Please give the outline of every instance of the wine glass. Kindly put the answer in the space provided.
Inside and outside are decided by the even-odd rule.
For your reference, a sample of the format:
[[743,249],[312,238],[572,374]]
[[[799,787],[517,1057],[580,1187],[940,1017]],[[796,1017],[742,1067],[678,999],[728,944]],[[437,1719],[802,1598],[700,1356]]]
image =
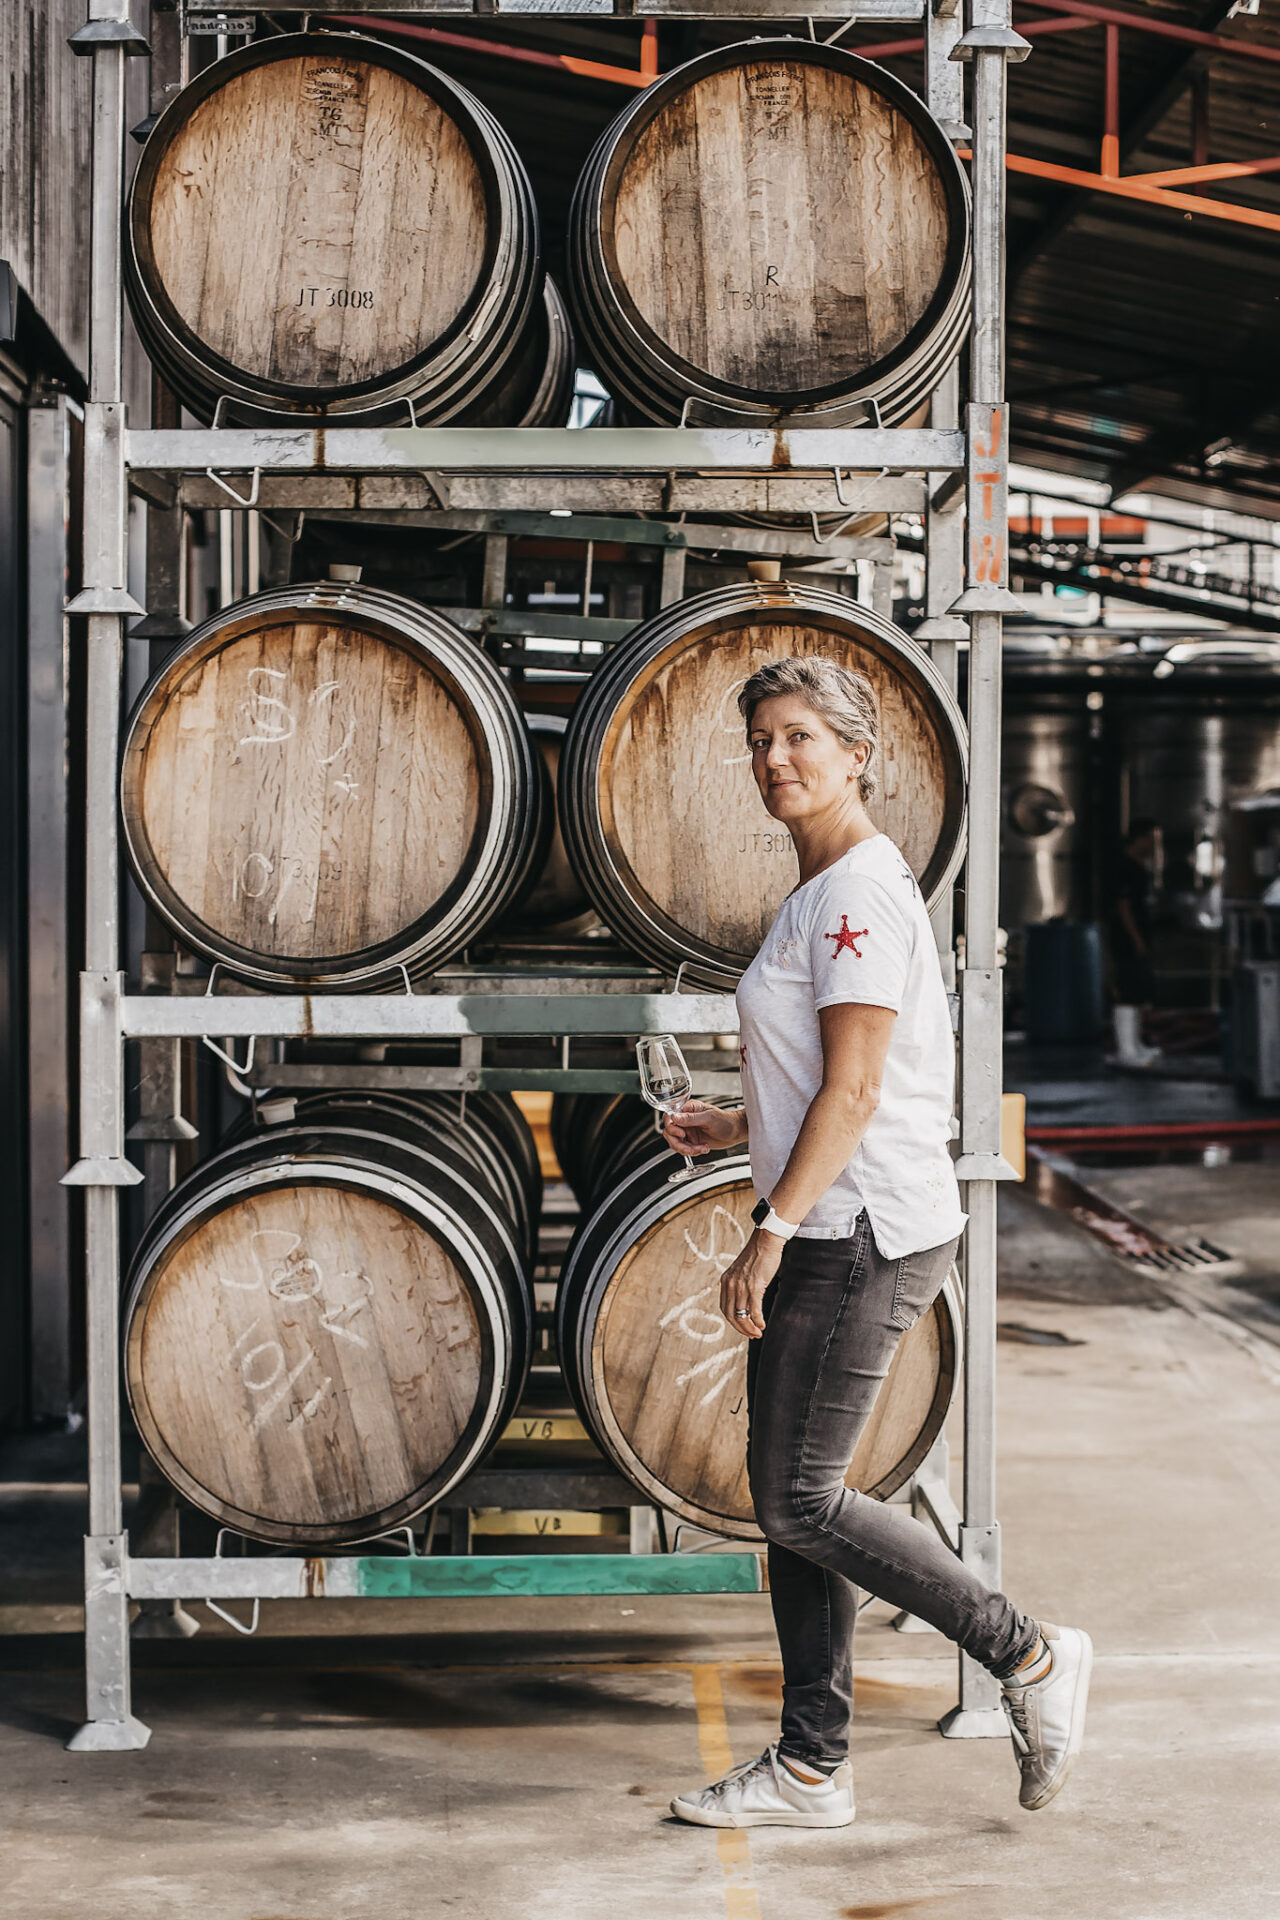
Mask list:
[[[677,1111],[692,1094],[692,1077],[678,1042],[673,1035],[642,1036],[635,1045],[643,1099],[661,1114]],[[682,1154],[683,1168],[667,1177],[667,1184],[680,1184],[697,1175],[690,1156]],[[661,1131],[661,1118],[657,1124]]]

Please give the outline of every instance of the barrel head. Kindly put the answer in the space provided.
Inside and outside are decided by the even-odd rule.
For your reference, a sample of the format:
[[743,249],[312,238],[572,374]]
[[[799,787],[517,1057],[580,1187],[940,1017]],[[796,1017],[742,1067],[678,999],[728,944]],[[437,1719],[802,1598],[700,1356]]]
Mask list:
[[484,267],[488,218],[485,178],[462,126],[405,65],[358,53],[335,37],[323,48],[264,54],[189,93],[185,112],[160,124],[161,150],[148,169],[145,203],[135,207],[133,244],[174,320],[208,353],[255,380],[305,394],[352,388],[386,379],[435,347],[465,315]]
[[485,814],[484,745],[447,678],[417,650],[336,613],[240,619],[171,663],[151,690],[132,727],[125,761],[124,804],[131,855],[162,910],[195,945],[232,965],[250,958],[263,969],[332,978],[357,957],[393,946],[459,887]]
[[419,1511],[478,1419],[491,1365],[472,1295],[452,1256],[415,1217],[381,1198],[333,1183],[298,1184],[248,1191],[209,1213],[168,1245],[152,1269],[130,1319],[126,1364],[130,1397],[143,1438],[164,1470],[199,1508],[259,1538],[318,1542],[357,1537]]
[[940,300],[954,249],[949,188],[919,101],[889,95],[872,66],[797,45],[790,53],[774,42],[765,54],[740,46],[694,64],[684,82],[674,75],[653,111],[641,106],[624,135],[604,183],[600,219],[600,249],[613,291],[643,340],[718,389],[747,398],[799,404],[845,386],[901,353]]

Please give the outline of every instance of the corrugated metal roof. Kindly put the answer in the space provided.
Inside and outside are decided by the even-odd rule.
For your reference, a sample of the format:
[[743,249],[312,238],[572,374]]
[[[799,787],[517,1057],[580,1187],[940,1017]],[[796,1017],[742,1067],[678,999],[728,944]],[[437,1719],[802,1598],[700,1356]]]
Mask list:
[[[1280,319],[1280,234],[1015,176],[1010,179],[1009,387],[1019,456],[1127,486],[1171,475],[1280,502],[1280,370],[1275,356]],[[1208,90],[1208,160],[1235,161],[1280,155],[1280,64],[1253,64],[1122,29],[1120,36],[1122,175],[1193,163],[1192,86],[1200,75]],[[1011,78],[1010,152],[1096,170],[1102,130],[1103,31],[1099,29],[1043,39]],[[1148,5],[1128,10],[1280,49],[1280,27],[1264,16],[1228,19],[1220,3],[1207,9]],[[1263,176],[1204,189],[1202,196],[1280,211],[1280,176]]]

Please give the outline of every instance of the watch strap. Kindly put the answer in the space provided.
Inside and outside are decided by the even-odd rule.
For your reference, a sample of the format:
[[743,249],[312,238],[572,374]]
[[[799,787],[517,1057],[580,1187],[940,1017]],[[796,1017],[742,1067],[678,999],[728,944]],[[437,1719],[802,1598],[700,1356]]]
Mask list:
[[770,1232],[787,1241],[798,1232],[798,1223],[791,1223],[782,1219],[770,1205],[767,1209],[764,1218],[758,1223],[764,1231]]

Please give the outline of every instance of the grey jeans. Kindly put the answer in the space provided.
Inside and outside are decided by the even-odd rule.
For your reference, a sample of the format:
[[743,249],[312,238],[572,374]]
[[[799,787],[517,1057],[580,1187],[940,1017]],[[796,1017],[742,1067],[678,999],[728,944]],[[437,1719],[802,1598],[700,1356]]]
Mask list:
[[1036,1645],[1038,1625],[966,1569],[932,1529],[903,1512],[845,1487],[844,1475],[900,1339],[939,1295],[955,1253],[956,1241],[895,1260],[879,1254],[864,1211],[847,1239],[790,1239],[764,1299],[765,1333],[748,1350],[749,1477],[757,1520],[767,1540],[770,1593],[783,1664],[782,1751],[795,1757],[839,1762],[847,1753],[852,1705],[852,1651],[860,1587],[935,1626],[998,1676],[1010,1673]]

